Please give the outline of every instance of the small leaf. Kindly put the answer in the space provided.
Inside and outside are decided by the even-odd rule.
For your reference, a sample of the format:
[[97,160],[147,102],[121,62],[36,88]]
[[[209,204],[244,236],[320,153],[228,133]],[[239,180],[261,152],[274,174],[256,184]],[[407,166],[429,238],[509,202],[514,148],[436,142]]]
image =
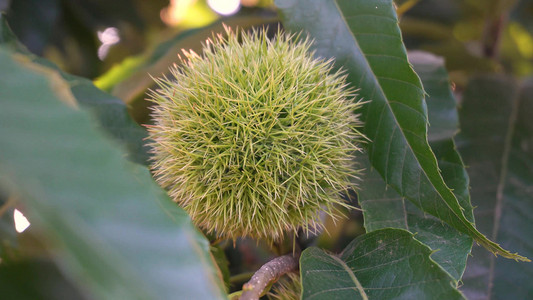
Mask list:
[[436,158],[427,141],[427,110],[424,98],[424,92],[420,80],[409,64],[392,0],[367,1],[363,0],[350,1],[346,0],[278,0],[276,2],[284,18],[284,26],[293,31],[306,30],[315,41],[316,55],[326,57],[334,57],[337,66],[347,69],[349,82],[355,87],[360,88],[358,95],[369,102],[362,112],[362,119],[365,123],[363,131],[372,142],[368,143],[367,152],[373,167],[381,174],[387,184],[391,186],[401,195],[423,210],[473,238],[493,253],[515,259],[525,259],[520,256],[509,252],[489,240],[475,228],[474,224],[466,218],[456,197],[444,181],[439,171]]
[[4,72],[0,79],[1,102],[0,119],[0,186],[12,194],[16,194],[25,205],[30,222],[42,230],[54,249],[53,254],[58,265],[77,285],[97,299],[170,299],[177,295],[191,299],[209,299],[224,298],[222,285],[215,273],[207,240],[194,228],[185,212],[169,200],[164,191],[156,185],[146,168],[126,161],[122,152],[96,129],[88,113],[65,105],[68,94],[57,94],[56,86],[64,84],[57,73],[30,62],[26,57],[0,49],[0,62]]
[[408,231],[397,229],[382,229],[360,236],[350,243],[339,256],[328,253],[316,247],[312,247],[303,251],[300,261],[300,268],[303,290],[302,299],[447,299],[463,299],[461,293],[456,289],[454,280],[430,258],[431,250],[416,240]]

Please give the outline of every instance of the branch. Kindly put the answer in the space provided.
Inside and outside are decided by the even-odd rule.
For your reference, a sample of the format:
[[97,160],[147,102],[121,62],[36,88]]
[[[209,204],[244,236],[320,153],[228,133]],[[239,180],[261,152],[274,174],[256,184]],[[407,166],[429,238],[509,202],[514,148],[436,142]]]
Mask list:
[[483,38],[483,54],[487,57],[492,59],[496,59],[499,53],[499,49],[502,32],[507,20],[507,14],[502,14],[502,15],[487,19],[485,26],[485,30]]
[[261,267],[243,287],[243,291],[240,300],[258,300],[261,295],[268,284],[285,274],[298,269],[299,263],[299,258],[300,254],[299,253],[295,255],[291,254],[278,257],[268,262]]

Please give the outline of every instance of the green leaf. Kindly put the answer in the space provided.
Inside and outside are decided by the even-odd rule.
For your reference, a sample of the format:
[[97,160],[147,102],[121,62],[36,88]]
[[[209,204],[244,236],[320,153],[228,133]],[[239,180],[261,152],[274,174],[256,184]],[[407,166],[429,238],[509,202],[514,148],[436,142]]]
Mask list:
[[399,28],[394,6],[391,0],[368,1],[362,0],[351,1],[345,0],[278,0],[276,2],[282,13],[285,27],[293,31],[306,30],[315,41],[316,55],[324,57],[335,57],[337,66],[347,69],[349,82],[359,89],[359,96],[369,101],[362,113],[362,119],[365,123],[363,131],[372,142],[368,144],[367,151],[372,165],[381,175],[387,184],[424,211],[444,221],[456,229],[469,235],[493,253],[515,259],[524,259],[519,256],[508,252],[482,235],[464,215],[458,200],[444,181],[438,168],[437,161],[427,141],[427,112],[422,85],[418,77],[409,64]]
[[21,261],[16,261],[8,264],[4,263],[0,266],[0,289],[2,292],[2,296],[8,299],[26,300],[45,299],[76,299],[83,300],[87,299],[78,288],[73,285],[60,271],[56,265],[48,260],[41,258],[37,258]]
[[71,75],[62,71],[55,65],[49,61],[31,54],[16,38],[16,37],[11,31],[4,16],[0,14],[0,47],[26,55],[31,60],[51,70],[57,70],[60,74],[67,82],[73,95],[81,106],[91,112],[98,121],[100,127],[124,146],[128,152],[128,158],[133,161],[142,164],[146,164],[148,159],[148,149],[143,140],[147,138],[147,132],[132,120],[125,105],[121,100],[102,91],[95,87],[91,81],[82,77]]
[[[472,202],[476,207],[474,211],[479,228],[492,234],[491,238],[507,247],[511,248],[528,257],[533,257],[533,236],[531,232],[531,222],[533,215],[533,122],[531,115],[533,108],[533,77],[521,83],[512,78],[501,76],[482,76],[471,80],[463,95],[463,107],[460,111],[462,130],[457,139],[460,152],[469,168]],[[533,275],[533,265],[529,263],[520,263],[497,259],[492,255],[474,248],[473,255],[468,262],[467,269],[463,278],[464,283],[463,292],[473,299],[529,299],[533,294],[533,286],[531,282]]]
[[223,286],[216,273],[207,240],[197,232],[185,212],[169,200],[164,191],[158,187],[145,167],[128,162],[114,143],[103,136],[93,123],[88,113],[74,108],[77,104],[71,94],[70,89],[57,73],[31,62],[27,57],[0,49],[0,61],[3,71],[0,81],[0,150],[0,186],[12,194],[16,194],[25,205],[30,222],[42,230],[52,246],[54,258],[62,270],[79,286],[96,299],[170,299],[177,295],[191,299],[208,299],[223,298]]
[[95,87],[91,81],[87,79],[62,72],[59,72],[67,82],[70,87],[72,93],[80,105],[95,116],[100,126],[99,127],[124,146],[127,151],[130,160],[140,164],[147,164],[149,158],[148,153],[148,146],[144,140],[148,137],[147,131],[133,121],[128,112],[126,106],[122,100],[106,93]]
[[454,280],[430,258],[431,250],[414,238],[412,234],[404,230],[396,229],[382,229],[360,236],[350,243],[339,256],[328,253],[316,247],[312,247],[303,251],[300,261],[300,268],[303,290],[302,299],[463,299],[461,293],[456,289]]
[[210,249],[212,255],[219,269],[221,274],[220,275],[222,280],[223,280],[226,291],[229,289],[230,285],[230,275],[231,277],[229,266],[229,262],[227,258],[223,248],[219,246],[212,246]]
[[[467,235],[460,232],[430,215],[425,214],[412,204],[404,200],[394,189],[388,188],[378,172],[370,167],[367,158],[362,158],[361,163],[367,170],[361,177],[363,184],[359,193],[359,201],[363,210],[366,232],[389,227],[405,229],[417,234],[416,238],[434,250],[439,250],[432,254],[432,258],[457,280],[460,280],[466,266],[467,257],[472,247],[472,239]],[[408,55],[414,68],[420,76],[428,95],[429,139],[438,159],[438,164],[447,185],[452,188],[463,209],[469,220],[473,221],[468,188],[469,180],[460,157],[455,149],[455,145],[452,138],[458,130],[458,117],[455,100],[452,94],[447,73],[444,67],[444,61],[440,58],[424,52],[414,52]]]
[[9,26],[8,26],[5,14],[2,12],[0,12],[0,43],[3,47],[7,47],[13,50],[20,50],[29,53],[29,51],[19,42]]

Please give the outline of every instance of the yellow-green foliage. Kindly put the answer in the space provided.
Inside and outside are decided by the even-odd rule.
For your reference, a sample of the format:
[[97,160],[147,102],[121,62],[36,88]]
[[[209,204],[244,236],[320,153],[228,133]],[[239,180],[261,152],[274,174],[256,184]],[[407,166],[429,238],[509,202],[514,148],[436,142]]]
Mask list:
[[172,78],[156,79],[159,88],[151,93],[151,100],[157,104],[153,111],[154,125],[149,127],[153,150],[152,168],[159,183],[167,189],[171,197],[185,209],[197,225],[222,237],[235,238],[246,236],[274,241],[299,228],[309,231],[320,227],[318,220],[320,210],[337,218],[339,205],[347,206],[339,195],[350,186],[351,179],[357,175],[352,156],[357,150],[361,135],[356,128],[360,125],[355,111],[361,104],[354,99],[354,89],[347,89],[344,73],[332,71],[332,62],[316,59],[310,51],[311,41],[293,42],[294,37],[280,32],[271,41],[264,30],[237,34],[228,29],[226,38],[218,37],[205,43],[203,56],[188,51],[182,67],[171,67]]

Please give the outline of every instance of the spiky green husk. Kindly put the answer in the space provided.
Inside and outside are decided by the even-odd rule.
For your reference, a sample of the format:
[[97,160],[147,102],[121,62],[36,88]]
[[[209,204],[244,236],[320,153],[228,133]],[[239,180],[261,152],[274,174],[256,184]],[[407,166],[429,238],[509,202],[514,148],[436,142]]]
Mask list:
[[332,62],[314,58],[310,51],[311,41],[293,42],[294,37],[280,32],[273,40],[267,39],[265,30],[236,34],[227,29],[227,39],[220,36],[205,43],[203,57],[187,51],[182,67],[171,67],[172,79],[164,77],[156,80],[159,88],[151,93],[151,100],[157,104],[153,110],[154,125],[148,127],[153,149],[152,168],[159,183],[168,190],[170,196],[186,210],[197,225],[220,236],[233,239],[244,236],[271,241],[279,240],[286,233],[302,228],[306,231],[320,229],[319,212],[323,211],[334,217],[339,216],[338,206],[347,206],[339,195],[351,185],[351,179],[357,175],[352,156],[357,150],[361,135],[356,128],[360,125],[355,111],[361,103],[354,101],[354,90],[347,88],[344,73],[332,71]]
[[273,286],[271,290],[267,294],[268,300],[297,300],[301,299],[302,289],[300,278],[299,274],[295,273],[289,273],[284,276],[277,282]]

